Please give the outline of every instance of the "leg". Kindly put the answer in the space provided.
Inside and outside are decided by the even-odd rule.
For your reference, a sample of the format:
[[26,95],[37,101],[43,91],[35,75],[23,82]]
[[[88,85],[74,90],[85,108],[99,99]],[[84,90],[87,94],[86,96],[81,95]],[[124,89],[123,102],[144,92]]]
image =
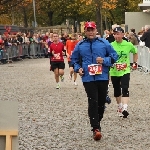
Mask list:
[[75,82],[77,78],[77,74],[78,73],[74,72],[74,82]]
[[122,76],[121,81],[122,93],[122,97],[123,109],[122,113],[124,116],[122,117],[126,118],[128,118],[126,117],[130,114],[127,112],[127,110],[129,99],[129,90],[128,92],[130,78],[130,74],[124,74],[126,75]]
[[71,78],[74,72],[73,67],[69,67],[70,73]]
[[87,93],[88,101],[88,113],[90,120],[91,127],[94,129],[98,129],[99,128],[98,117],[98,89],[96,84],[94,83],[96,82],[85,82],[83,83],[86,93]]
[[58,66],[59,65],[58,69],[59,67],[59,75],[61,79],[61,83],[62,82],[64,81],[64,77],[63,74],[64,76],[65,63],[63,62],[59,62]]
[[114,97],[116,97],[116,101],[118,105],[118,110],[117,110],[120,114],[122,112],[122,108],[121,95],[121,86],[120,81],[121,83],[121,77],[117,77],[113,76],[111,78],[114,90]]
[[116,77],[112,76],[111,79],[113,85],[114,91],[114,97],[116,97],[117,104],[120,104],[121,102],[121,87],[120,83],[121,81],[121,77]]
[[59,75],[63,76],[64,74],[64,70],[63,69],[59,69]]
[[122,94],[122,103],[124,104],[128,104],[129,98],[129,90],[128,92],[130,78],[130,74],[124,74],[126,75],[122,76],[121,80]]
[[104,112],[106,99],[108,86],[108,81],[99,81],[98,84],[98,108],[99,120],[99,124],[101,120],[102,120]]
[[59,69],[57,68],[53,70],[55,71],[54,72],[56,83],[59,83]]
[[69,77],[67,77],[71,80],[72,80],[72,76],[74,72],[73,67],[70,60],[69,62],[68,60],[69,70]]

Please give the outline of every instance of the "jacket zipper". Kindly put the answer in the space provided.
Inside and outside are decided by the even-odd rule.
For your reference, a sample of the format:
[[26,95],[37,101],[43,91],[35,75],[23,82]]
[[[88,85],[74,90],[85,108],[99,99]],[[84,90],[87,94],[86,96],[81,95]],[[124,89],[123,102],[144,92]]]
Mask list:
[[[90,40],[90,47],[92,58],[92,65],[93,63],[93,59],[92,46],[92,42]],[[95,75],[93,77],[95,82]]]

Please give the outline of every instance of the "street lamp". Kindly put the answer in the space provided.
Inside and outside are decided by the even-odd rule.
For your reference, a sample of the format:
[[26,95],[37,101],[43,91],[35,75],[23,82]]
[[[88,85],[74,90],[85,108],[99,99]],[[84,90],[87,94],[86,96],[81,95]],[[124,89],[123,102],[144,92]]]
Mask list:
[[36,19],[35,6],[35,0],[33,0],[33,5],[34,17],[34,27],[36,27],[37,26]]

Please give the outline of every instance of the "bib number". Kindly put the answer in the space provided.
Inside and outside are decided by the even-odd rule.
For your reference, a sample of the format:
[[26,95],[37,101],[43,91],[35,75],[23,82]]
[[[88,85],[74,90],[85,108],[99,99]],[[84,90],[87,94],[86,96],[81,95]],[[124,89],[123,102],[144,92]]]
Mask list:
[[102,65],[96,64],[90,64],[92,65],[88,65],[88,70],[90,75],[97,75],[102,74]]
[[56,53],[58,54],[54,54],[54,58],[56,59],[60,59],[60,53]]
[[127,68],[127,64],[125,63],[116,63],[115,65],[117,70],[119,71],[124,70]]

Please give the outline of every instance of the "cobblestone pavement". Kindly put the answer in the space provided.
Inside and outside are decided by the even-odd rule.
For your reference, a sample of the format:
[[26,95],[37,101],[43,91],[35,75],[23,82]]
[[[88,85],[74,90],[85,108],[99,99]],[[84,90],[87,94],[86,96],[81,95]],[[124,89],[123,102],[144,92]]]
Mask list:
[[1,100],[18,101],[19,103],[18,115],[19,119],[19,150],[150,150],[150,76],[137,71],[132,72],[131,75],[130,89],[129,118],[123,119],[117,116],[116,110],[117,106],[114,98],[113,97],[113,89],[111,85],[109,94],[112,99],[112,103],[107,106],[102,123],[102,134],[103,136],[101,140],[97,142],[93,140],[87,112],[87,98],[79,76],[77,80],[78,84],[76,87],[69,81],[67,79],[69,72],[68,65],[66,62],[65,77],[65,81],[61,85],[61,89],[56,91],[53,72],[49,72],[49,60],[44,58],[41,59],[28,59],[10,64],[0,65],[0,96]]

